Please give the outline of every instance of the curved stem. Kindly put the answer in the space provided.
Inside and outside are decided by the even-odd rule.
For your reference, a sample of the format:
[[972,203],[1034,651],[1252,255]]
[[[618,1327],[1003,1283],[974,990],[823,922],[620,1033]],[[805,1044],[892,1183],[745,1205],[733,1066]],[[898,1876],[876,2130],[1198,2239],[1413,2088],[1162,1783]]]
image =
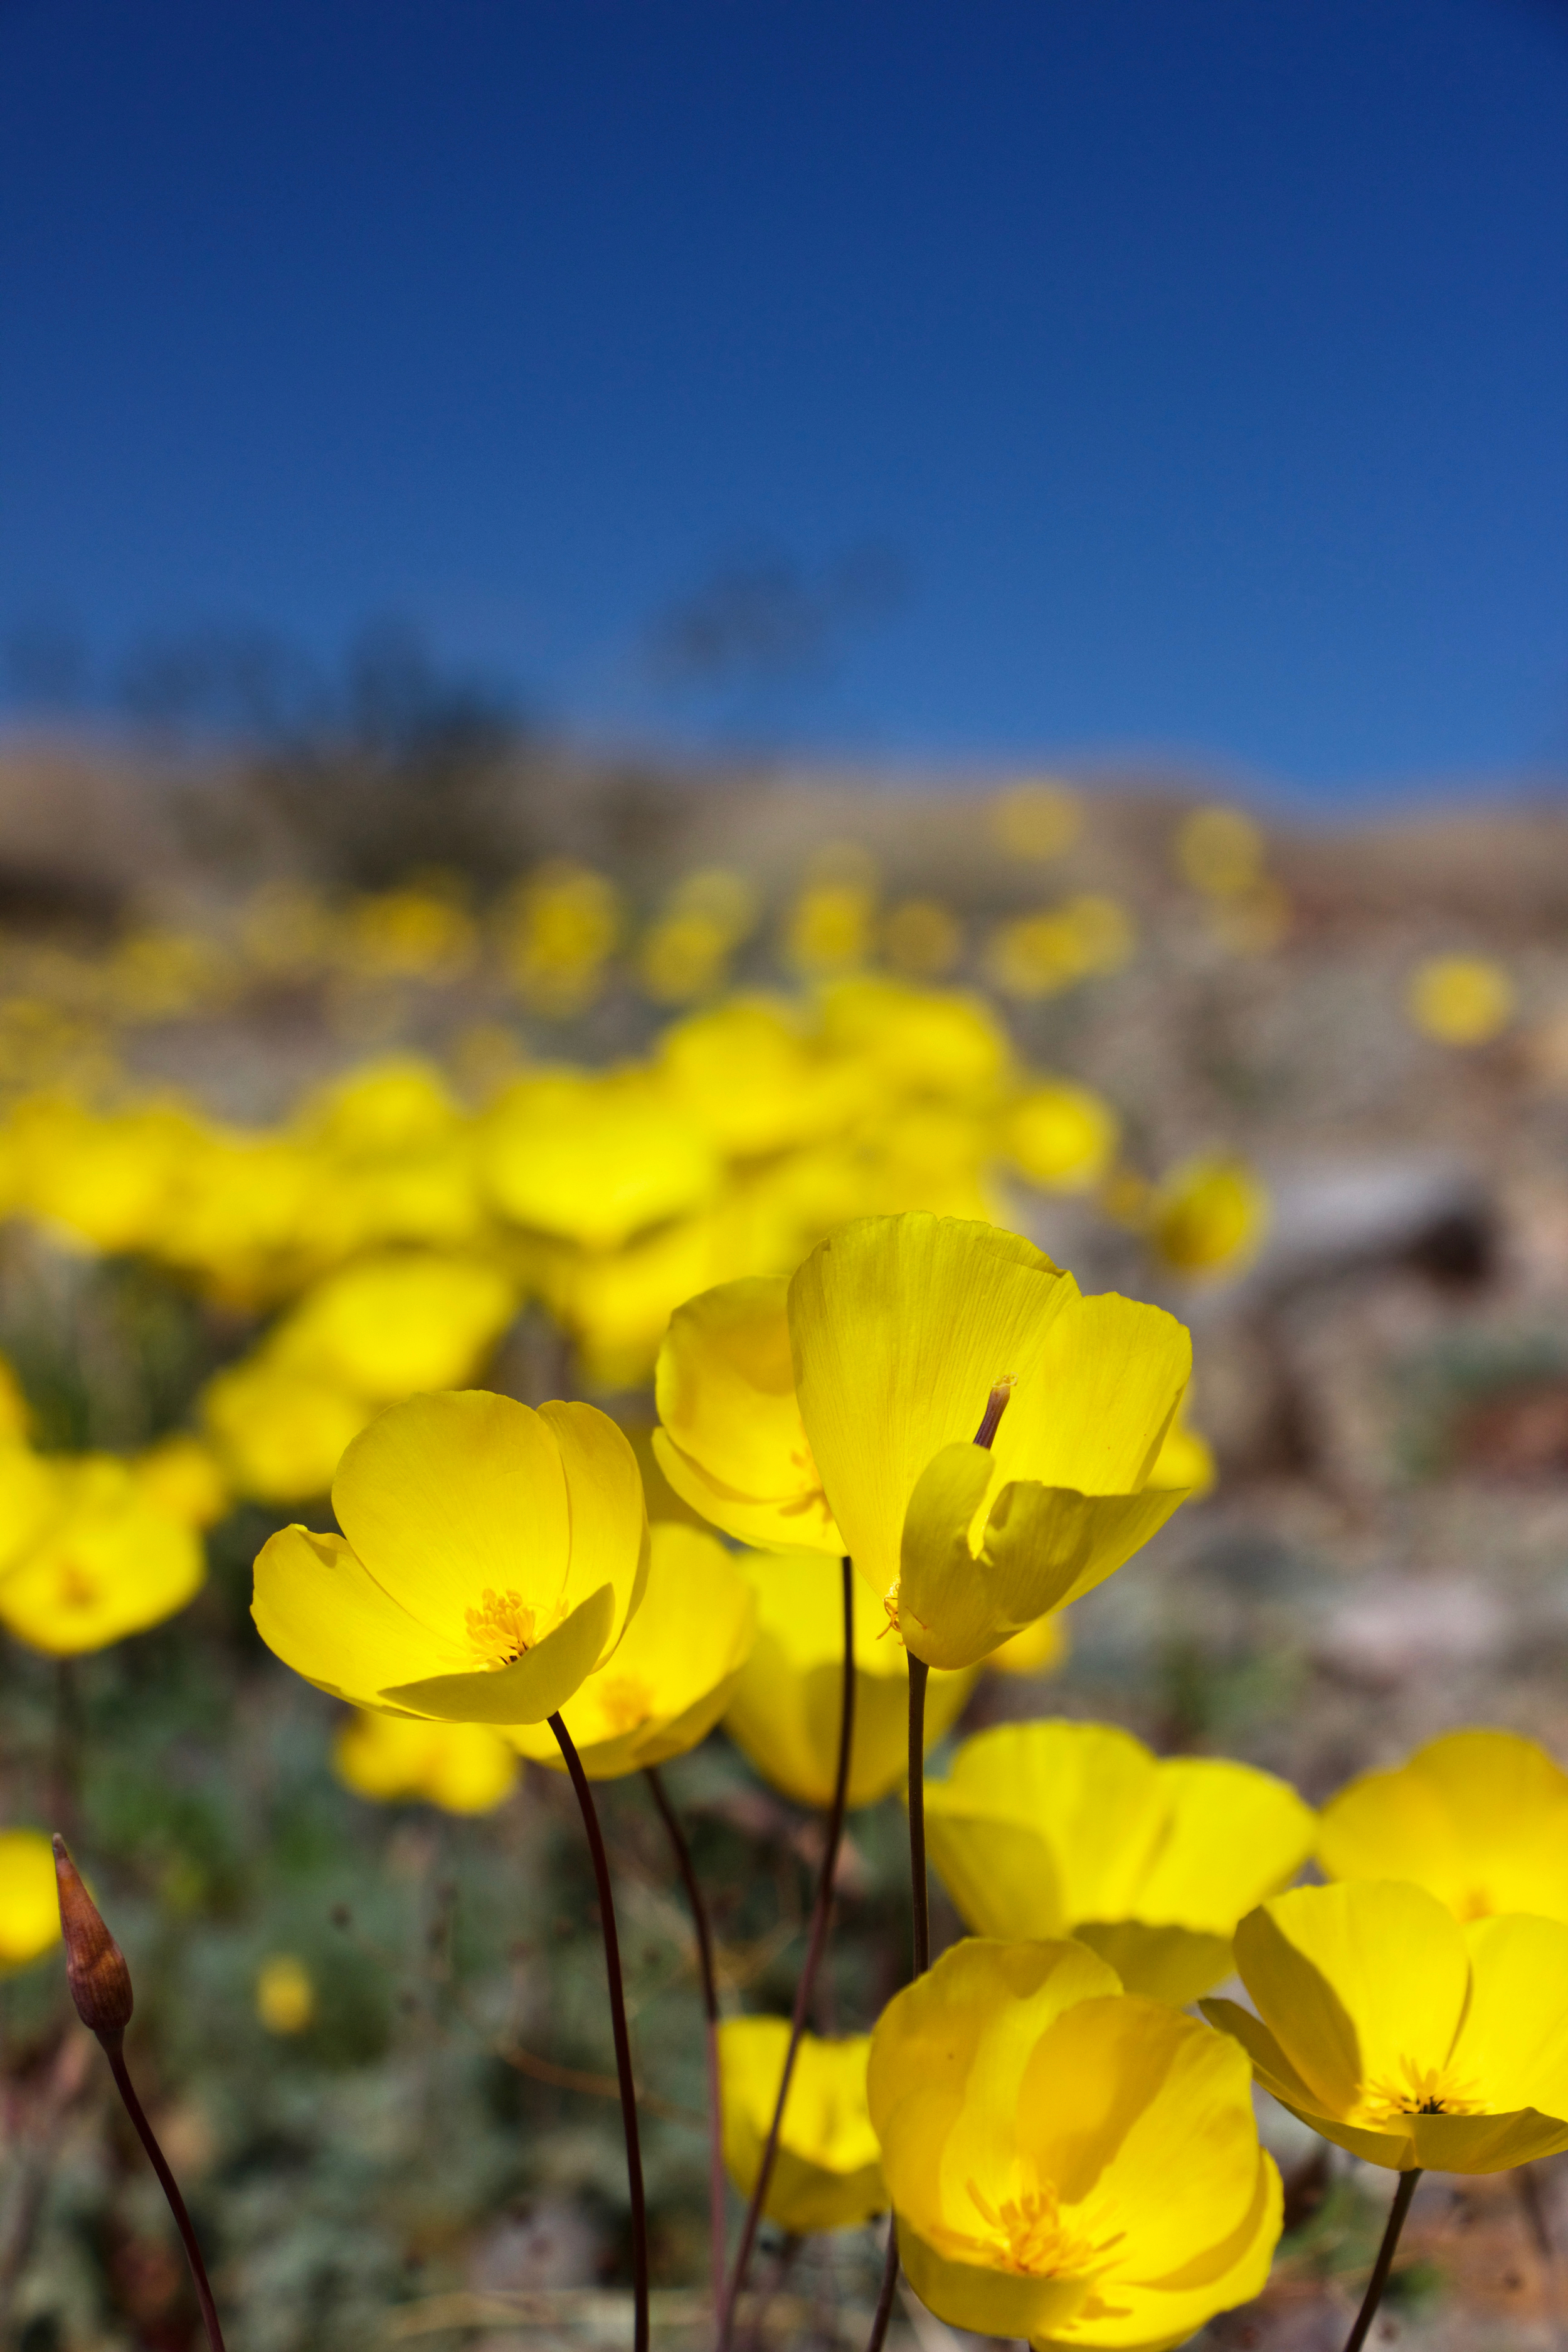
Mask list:
[[743,2286],[776,2158],[784,2113],[793,2072],[826,1942],[833,1902],[833,1890],[847,1803],[852,1748],[856,1690],[854,1652],[853,1569],[849,1557],[842,1559],[843,1645],[843,1688],[835,1786],[811,1922],[807,1951],[796,1990],[788,2044],[774,2108],[755,2184],[747,2205],[732,2274],[720,2319],[718,2352],[729,2352],[739,2296]]
[[1402,2173],[1377,2256],[1362,2305],[1345,2347],[1345,2352],[1361,2352],[1382,2299],[1400,2237],[1421,2172],[1418,2168]]
[[649,2329],[647,2226],[637,2107],[618,1940],[606,1853],[588,1779],[559,1711],[547,1718],[565,1762],[579,1802],[591,1854],[598,1896],[627,2162],[634,2278],[634,2352],[648,2352]]
[[192,2221],[181,2193],[130,2078],[123,2056],[122,2039],[119,2034],[100,2033],[99,2037],[124,2105],[159,2179],[186,2253],[211,2352],[225,2352],[224,2340],[212,2292]]
[[889,2242],[882,2278],[866,2352],[881,2352],[889,2328],[900,2268],[896,2214],[889,2215]]
[[726,2267],[726,2186],[722,2147],[722,2119],[718,2032],[719,2012],[711,1927],[685,1835],[656,1767],[645,1767],[645,1777],[668,1833],[692,1916],[705,2014],[705,2041],[710,2147],[710,2212],[711,2276],[716,2312],[723,2293]]

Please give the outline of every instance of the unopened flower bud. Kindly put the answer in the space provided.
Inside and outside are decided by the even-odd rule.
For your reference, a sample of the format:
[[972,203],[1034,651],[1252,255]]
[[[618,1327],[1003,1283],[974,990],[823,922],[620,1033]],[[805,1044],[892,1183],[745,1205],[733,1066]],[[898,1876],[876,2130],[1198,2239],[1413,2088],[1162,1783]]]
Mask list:
[[133,1997],[130,1973],[123,1954],[106,1926],[67,1850],[63,1838],[56,1833],[53,1845],[68,1985],[76,2009],[83,2022],[104,2042],[118,2042],[132,2013]]

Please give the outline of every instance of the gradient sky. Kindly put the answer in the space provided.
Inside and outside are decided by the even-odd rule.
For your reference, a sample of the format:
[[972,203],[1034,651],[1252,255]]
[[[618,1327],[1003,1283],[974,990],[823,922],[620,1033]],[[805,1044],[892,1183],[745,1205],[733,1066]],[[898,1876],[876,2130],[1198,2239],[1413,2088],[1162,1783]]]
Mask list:
[[[1568,766],[1568,9],[1532,0],[0,0],[0,635],[56,621],[82,632],[100,691],[139,641],[214,624],[268,628],[326,657],[377,614],[417,622],[444,659],[499,673],[556,720],[600,736],[696,743],[754,736],[866,758],[1081,759],[1149,751],[1320,797]],[[675,641],[717,648],[708,668],[653,657]]]

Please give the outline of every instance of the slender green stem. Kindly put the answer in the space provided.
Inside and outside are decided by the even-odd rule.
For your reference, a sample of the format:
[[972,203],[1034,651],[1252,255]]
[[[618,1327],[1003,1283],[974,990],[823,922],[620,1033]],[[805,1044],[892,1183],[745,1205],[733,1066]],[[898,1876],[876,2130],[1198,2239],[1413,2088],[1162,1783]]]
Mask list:
[[649,2276],[647,2216],[637,2106],[620,1954],[607,1858],[589,1780],[559,1711],[547,1719],[563,1757],[579,1802],[591,1854],[597,1892],[609,1991],[613,2032],[627,2162],[634,2280],[634,2352],[649,2352]]
[[705,2017],[705,2045],[710,2147],[710,2217],[712,2289],[716,2312],[723,2293],[726,2270],[726,2186],[722,2147],[722,2118],[718,2032],[719,2011],[711,1926],[686,1837],[656,1766],[647,1766],[644,1775],[668,1834],[693,1919]]
[[100,2040],[124,2106],[150,2159],[168,2203],[187,2257],[211,2352],[225,2352],[225,2344],[213,2294],[195,2231],[182,2195],[129,2076],[120,2033],[100,2032]]
[[1379,2250],[1362,2305],[1345,2347],[1345,2352],[1361,2352],[1380,2305],[1389,2276],[1400,2237],[1421,2173],[1420,2168],[1402,2172]]
[[774,2164],[791,2079],[826,1938],[833,1906],[834,1884],[847,1805],[853,1740],[856,1688],[852,1563],[847,1556],[842,1559],[843,1676],[838,1749],[834,1791],[811,1921],[807,1951],[796,1990],[788,2044],[770,2128],[755,2183],[749,2199],[729,2290],[720,2319],[718,2352],[730,2352],[737,2305],[752,2256]]
[[[930,1968],[930,1935],[923,1795],[924,1722],[929,1666],[911,1654],[907,1658],[909,1678],[908,1785],[911,1892],[911,1924],[914,1974],[917,1978]],[[890,2320],[900,2268],[896,2217],[890,2217],[888,2252],[867,2352],[880,2352]]]

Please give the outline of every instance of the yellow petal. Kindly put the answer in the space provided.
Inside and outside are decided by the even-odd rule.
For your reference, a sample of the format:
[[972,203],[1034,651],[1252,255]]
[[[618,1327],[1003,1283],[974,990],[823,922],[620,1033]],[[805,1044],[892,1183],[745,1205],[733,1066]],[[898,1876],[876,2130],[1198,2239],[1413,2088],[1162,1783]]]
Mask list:
[[1217,2244],[1207,2244],[1178,2270],[1153,2283],[1120,2275],[1098,2284],[1066,2338],[1036,2336],[1037,2352],[1049,2352],[1058,2343],[1104,2347],[1104,2352],[1163,2352],[1184,2342],[1212,2316],[1247,2303],[1261,2293],[1268,2281],[1283,2223],[1283,2188],[1272,2158],[1259,2150],[1253,2198],[1237,2225]]
[[1423,2168],[1462,2174],[1486,2174],[1509,2169],[1568,2148],[1568,2121],[1526,2109],[1510,2114],[1480,2116],[1444,2115],[1413,2115],[1409,2121],[1415,2164]]
[[1070,2323],[1089,2294],[1089,2282],[1079,2278],[1038,2276],[958,2261],[939,2253],[900,2213],[897,2221],[900,2259],[910,2285],[929,2310],[951,2326],[997,2338],[1026,2338],[1037,2345],[1046,2340],[1046,2330]]
[[1020,1238],[987,1225],[918,1213],[849,1223],[814,1251],[789,1285],[788,1309],[801,1416],[830,1507],[858,1570],[880,1592],[897,1575],[905,1510],[921,1473],[944,1446],[973,1440],[995,1382],[1011,1376],[1016,1383],[994,1447],[1002,1475],[1019,1475],[1020,1446],[1047,1409],[1039,1370],[1046,1335],[1077,1286],[1050,1260]]
[[[858,2225],[887,2207],[878,2143],[867,2112],[866,2078],[868,2036],[830,2042],[807,2033],[799,2045],[781,2126],[778,2158],[763,2209],[768,2219],[796,2233]],[[790,2032],[785,2020],[745,2016],[722,2021],[720,2031],[724,2152],[727,2168],[742,2196],[749,2196],[755,2184],[774,2105]]]
[[15,1968],[26,1965],[60,1939],[60,1921],[56,1872],[51,1841],[39,1832],[24,1830],[0,1831],[0,1967]]
[[1351,1783],[1323,1808],[1318,1854],[1326,1874],[1336,1878],[1400,1877],[1413,1880],[1444,1901],[1459,1919],[1518,1910],[1568,1921],[1568,1777],[1535,1742],[1501,1731],[1464,1730],[1433,1740],[1395,1770],[1370,1773]]
[[624,1432],[606,1414],[585,1403],[552,1402],[541,1406],[538,1417],[555,1440],[565,1475],[570,1525],[570,1559],[563,1596],[570,1606],[606,1584],[615,1595],[611,1622],[597,1664],[607,1655],[641,1604],[648,1570],[650,1545],[645,1495],[635,1453]]
[[1367,1881],[1295,1890],[1260,1906],[1240,1923],[1235,1941],[1236,1965],[1258,2011],[1326,2115],[1350,2117],[1368,2086],[1404,2084],[1409,2069],[1446,2068],[1468,1995],[1470,1969],[1463,1936],[1447,1911],[1422,1889],[1401,1883]]
[[[1007,1822],[1047,1848],[1068,1921],[1131,1916],[1168,1826],[1168,1801],[1159,1765],[1150,1750],[1120,1727],[1054,1721],[995,1726],[962,1743],[954,1757],[951,1779],[930,1791],[939,1805],[972,1820]],[[1008,1900],[999,1886],[995,1901]]]
[[1250,2056],[1258,2081],[1284,2105],[1314,2119],[1320,2112],[1312,2088],[1299,2075],[1268,2026],[1258,2017],[1226,1998],[1210,1998],[1197,2003],[1204,2016],[1217,2031],[1230,2034]]
[[542,1416],[512,1400],[479,1391],[415,1397],[383,1412],[348,1446],[334,1481],[331,1498],[339,1524],[364,1567],[395,1601],[449,1644],[464,1644],[468,1610],[481,1607],[485,1591],[517,1592],[534,1619],[537,1639],[554,1624],[565,1596],[571,1545],[566,1479],[555,1431]]
[[541,1722],[559,1710],[605,1654],[609,1643],[616,1613],[616,1595],[606,1584],[577,1604],[552,1632],[511,1663],[499,1668],[445,1675],[387,1685],[376,1694],[381,1702],[453,1721],[510,1726]]
[[843,1543],[818,1490],[784,1500],[757,1500],[722,1484],[679,1447],[663,1429],[655,1429],[650,1438],[655,1459],[676,1495],[711,1525],[756,1550],[807,1548],[840,1558]]
[[1191,1339],[1186,1328],[1162,1309],[1112,1294],[1084,1297],[1075,1293],[1045,1336],[1034,1381],[1007,1409],[1036,1416],[1024,1475],[1041,1485],[1071,1488],[1090,1496],[1124,1496],[1136,1491],[1150,1475],[1181,1402],[1191,1371]]
[[466,1661],[462,1645],[433,1635],[370,1577],[348,1543],[336,1534],[317,1535],[293,1525],[272,1535],[256,1561],[252,1614],[262,1639],[286,1664],[319,1687],[363,1705],[374,1705],[383,1686],[445,1664],[456,1668]]
[[1158,1769],[1170,1811],[1165,1834],[1137,1896],[1136,1916],[1148,1922],[1170,1922],[1228,1939],[1242,1915],[1288,1884],[1311,1850],[1317,1825],[1312,1811],[1286,1782],[1260,1770],[1221,1759],[1167,1759]]
[[1556,1920],[1513,1915],[1480,1920],[1466,1932],[1471,1968],[1471,1996],[1451,2059],[1454,2076],[1474,2084],[1473,2097],[1492,2114],[1531,2107],[1552,2116],[1568,2117],[1568,2009],[1563,1995],[1568,1981],[1568,1927]]
[[41,1535],[0,1574],[0,1621],[16,1637],[51,1655],[70,1655],[94,1651],[162,1622],[190,1602],[204,1580],[205,1567],[202,1539],[188,1522],[158,1507],[124,1462],[111,1457],[85,1456],[55,1472],[55,1512]]
[[1194,2000],[1232,1972],[1231,1937],[1166,1925],[1150,1925],[1140,1919],[1122,1919],[1110,1922],[1078,1921],[1072,1926],[1072,1935],[1100,1955],[1115,1970],[1126,1990],[1182,2008]]

